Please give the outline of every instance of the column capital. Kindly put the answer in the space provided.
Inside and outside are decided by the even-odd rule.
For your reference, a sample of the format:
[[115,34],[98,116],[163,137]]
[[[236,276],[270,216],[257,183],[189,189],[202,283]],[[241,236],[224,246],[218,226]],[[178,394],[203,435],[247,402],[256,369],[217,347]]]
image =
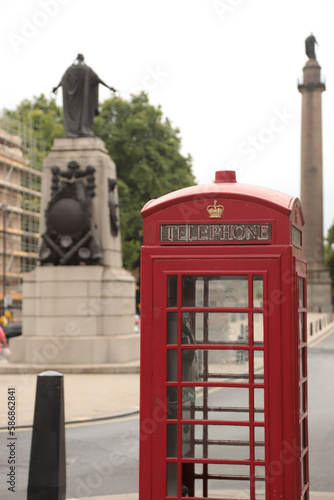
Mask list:
[[320,90],[321,92],[325,90],[325,84],[321,80],[321,67],[316,59],[309,59],[306,63],[303,69],[303,82],[298,85],[298,90],[302,93],[308,91]]
[[326,89],[325,83],[321,82],[316,82],[318,83],[312,82],[308,82],[310,83],[299,83],[298,86],[298,91],[302,93],[306,91],[311,91],[318,90],[325,91]]

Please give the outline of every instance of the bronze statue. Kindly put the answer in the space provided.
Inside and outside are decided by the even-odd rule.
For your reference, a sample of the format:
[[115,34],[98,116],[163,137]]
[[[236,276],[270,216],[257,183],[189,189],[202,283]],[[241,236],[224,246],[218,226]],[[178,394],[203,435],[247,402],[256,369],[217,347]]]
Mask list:
[[76,161],[70,161],[67,166],[67,170],[61,170],[57,165],[51,168],[52,174],[51,197],[45,213],[46,221],[46,230],[42,235],[42,241],[39,253],[39,259],[42,265],[46,264],[63,265],[78,265],[84,263],[90,265],[97,265],[101,263],[102,255],[93,218],[93,212],[92,199],[95,195],[95,168],[89,165],[83,170]]
[[103,82],[90,67],[85,64],[83,54],[78,54],[76,61],[66,71],[57,87],[53,87],[54,94],[61,85],[63,89],[63,110],[65,129],[67,137],[92,137],[94,134],[91,129],[93,123],[94,117],[98,115],[98,86],[100,83],[114,92],[117,91]]
[[305,41],[305,46],[306,54],[309,58],[310,59],[316,59],[315,50],[315,44],[319,45],[318,44],[315,37],[314,36],[312,32],[311,34]]

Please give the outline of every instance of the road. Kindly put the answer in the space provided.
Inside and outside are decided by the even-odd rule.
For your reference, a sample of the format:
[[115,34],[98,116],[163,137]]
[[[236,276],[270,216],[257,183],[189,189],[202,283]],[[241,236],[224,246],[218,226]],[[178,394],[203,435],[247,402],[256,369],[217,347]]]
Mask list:
[[[138,491],[139,442],[138,435],[138,415],[100,423],[66,425],[67,498],[73,498],[135,492]],[[31,444],[31,429],[17,430],[16,461],[18,465],[16,469],[16,488],[15,493],[8,491],[6,483],[6,475],[8,471],[7,458],[5,454],[7,434],[0,431],[0,444],[1,448],[0,461],[0,500],[26,500],[26,494],[28,479],[30,448]]]
[[[84,497],[123,493],[130,493],[138,491],[138,416],[132,416],[105,422],[74,424],[66,427],[67,498]],[[311,491],[321,491],[334,492],[334,396],[334,333],[309,348],[308,364],[309,374],[309,430]],[[0,431],[0,487],[2,500],[26,500],[26,491],[28,476],[31,435],[31,429],[17,431],[17,460],[18,466],[15,496],[6,489],[6,476],[8,467],[5,453],[6,447],[6,434]]]
[[308,372],[309,382],[308,386],[309,400],[309,436],[310,458],[310,487],[311,491],[315,491],[334,492],[334,383],[334,333],[333,333],[312,346],[308,350]]
[[90,426],[84,425],[67,427],[66,443],[67,449],[67,498],[71,498],[138,492],[139,442],[138,436],[139,424],[138,415],[106,423],[94,424]]

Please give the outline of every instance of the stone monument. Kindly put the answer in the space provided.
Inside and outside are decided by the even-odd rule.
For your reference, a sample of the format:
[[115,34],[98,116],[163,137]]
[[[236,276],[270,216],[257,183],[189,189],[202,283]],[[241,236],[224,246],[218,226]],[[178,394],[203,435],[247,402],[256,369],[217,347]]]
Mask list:
[[308,311],[313,312],[323,312],[332,310],[331,299],[331,280],[328,268],[324,265],[323,226],[323,183],[322,160],[322,121],[321,94],[325,89],[325,85],[321,80],[320,72],[321,68],[316,58],[315,49],[316,39],[312,33],[305,41],[306,54],[309,58],[303,69],[303,82],[297,86],[302,95],[302,118],[301,141],[301,198],[305,219],[305,224],[303,234],[303,246],[308,266]]
[[60,83],[63,88],[64,116],[66,137],[56,138],[49,154],[43,164],[40,234],[39,266],[24,279],[23,290],[23,336],[11,340],[12,362],[33,365],[39,370],[44,367],[63,371],[137,371],[139,366],[139,334],[134,332],[135,296],[135,281],[131,274],[123,268],[119,224],[116,166],[109,156],[102,140],[94,136],[91,128],[94,117],[97,113],[97,88],[99,83],[104,84],[90,68],[84,64],[84,57],[80,53],[76,61],[65,73]]

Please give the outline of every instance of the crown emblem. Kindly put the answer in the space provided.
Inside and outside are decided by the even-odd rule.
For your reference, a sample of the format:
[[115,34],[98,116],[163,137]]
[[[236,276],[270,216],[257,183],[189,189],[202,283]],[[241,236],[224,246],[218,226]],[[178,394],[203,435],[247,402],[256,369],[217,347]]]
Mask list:
[[299,211],[298,207],[296,207],[295,214],[295,222],[298,222],[299,220]]
[[217,200],[214,200],[214,201],[213,205],[211,205],[207,206],[207,211],[209,215],[210,218],[221,218],[224,211],[224,206],[220,205],[217,205]]

